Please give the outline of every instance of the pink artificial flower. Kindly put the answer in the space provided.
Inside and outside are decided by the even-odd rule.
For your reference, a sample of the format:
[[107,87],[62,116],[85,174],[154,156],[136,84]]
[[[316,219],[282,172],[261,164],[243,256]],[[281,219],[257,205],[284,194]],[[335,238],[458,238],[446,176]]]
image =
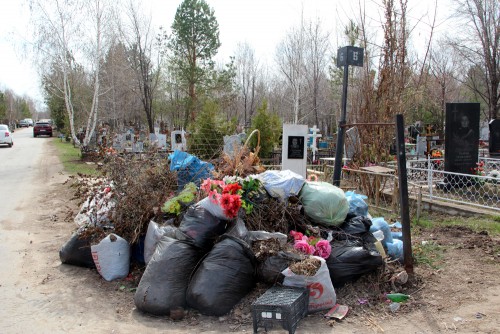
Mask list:
[[202,183],[200,187],[206,194],[209,194],[211,190],[211,180],[210,178],[206,178]]
[[314,254],[315,255],[319,256],[325,259],[328,259],[330,255],[331,251],[331,247],[330,243],[326,240],[322,239],[316,243]]
[[298,232],[294,230],[293,230],[289,232],[291,233],[290,234],[294,239],[295,241],[299,240],[303,240],[302,239],[304,235],[300,232]]
[[307,241],[301,240],[297,240],[296,242],[295,240],[294,247],[295,249],[300,251],[306,254],[311,255],[313,254],[315,250],[314,247],[308,244]]
[[221,199],[221,195],[217,192],[215,190],[211,190],[208,194],[208,196],[210,200],[213,204],[219,204],[219,203]]

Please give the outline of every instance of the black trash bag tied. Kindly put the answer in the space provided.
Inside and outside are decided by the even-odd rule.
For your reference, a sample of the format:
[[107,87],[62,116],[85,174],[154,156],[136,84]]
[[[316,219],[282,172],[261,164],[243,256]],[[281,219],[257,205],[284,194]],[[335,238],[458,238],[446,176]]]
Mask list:
[[256,260],[249,246],[241,239],[231,236],[224,235],[220,242],[217,243],[200,264],[190,281],[186,297],[188,305],[193,308],[206,315],[215,316],[221,316],[226,314],[247,294],[254,288],[256,283],[255,270]]
[[226,229],[227,221],[221,220],[213,215],[207,210],[196,204],[189,207],[183,218],[179,227],[179,230],[192,239],[194,245],[205,250],[209,250],[213,245],[215,240],[224,233]]
[[156,250],[145,271],[137,288],[134,298],[134,302],[138,309],[144,312],[156,315],[168,315],[172,309],[186,306],[186,292],[188,285],[189,279],[202,256],[199,248],[194,245],[191,241],[178,240],[163,236],[157,244]]

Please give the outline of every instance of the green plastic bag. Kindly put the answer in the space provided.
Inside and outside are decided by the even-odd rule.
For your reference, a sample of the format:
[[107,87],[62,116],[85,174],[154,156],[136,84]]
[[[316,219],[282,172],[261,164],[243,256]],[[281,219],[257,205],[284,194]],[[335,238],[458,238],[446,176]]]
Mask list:
[[326,182],[306,182],[303,187],[300,193],[300,199],[303,205],[305,214],[318,223],[329,226],[340,226],[344,221],[349,210],[349,204],[343,190]]

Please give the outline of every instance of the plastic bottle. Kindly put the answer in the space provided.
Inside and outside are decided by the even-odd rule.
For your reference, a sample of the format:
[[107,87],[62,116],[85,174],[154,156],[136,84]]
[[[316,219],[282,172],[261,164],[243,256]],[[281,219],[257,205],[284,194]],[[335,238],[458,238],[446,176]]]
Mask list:
[[397,302],[398,303],[403,302],[409,299],[410,296],[405,294],[399,293],[394,293],[392,294],[387,294],[386,297],[393,302]]

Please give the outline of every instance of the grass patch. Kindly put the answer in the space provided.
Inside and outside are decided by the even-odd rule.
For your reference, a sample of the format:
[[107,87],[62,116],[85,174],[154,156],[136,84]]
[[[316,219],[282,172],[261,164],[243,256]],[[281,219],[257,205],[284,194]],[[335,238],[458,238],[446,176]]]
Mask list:
[[424,242],[426,243],[416,244],[412,246],[413,255],[416,263],[419,265],[426,265],[434,269],[439,269],[443,263],[444,254],[444,247],[437,244],[433,242]]
[[413,221],[414,225],[425,229],[434,227],[451,226],[463,226],[471,228],[475,232],[487,231],[490,236],[500,236],[500,216],[475,216],[471,217],[451,216],[428,215],[430,216],[421,217],[419,221]]
[[99,173],[97,170],[97,165],[91,165],[87,164],[81,160],[81,156],[80,149],[74,147],[72,143],[66,142],[56,138],[53,138],[51,142],[56,148],[60,159],[64,167],[64,170],[69,173],[75,175],[79,173],[89,175],[98,175]]

